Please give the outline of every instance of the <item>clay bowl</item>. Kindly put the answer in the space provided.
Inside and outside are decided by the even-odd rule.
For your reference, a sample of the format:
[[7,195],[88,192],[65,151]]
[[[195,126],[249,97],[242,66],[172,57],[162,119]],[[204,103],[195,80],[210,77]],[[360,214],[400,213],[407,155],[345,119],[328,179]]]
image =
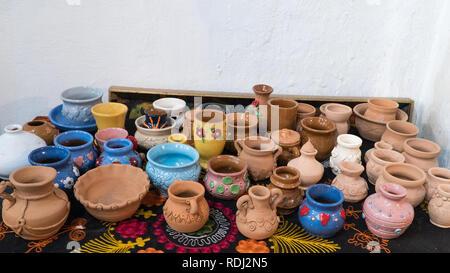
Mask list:
[[143,199],[149,190],[150,182],[147,174],[141,169],[130,165],[120,164],[112,164],[98,167],[89,171],[80,177],[74,187],[74,193],[76,198],[92,216],[102,221],[117,222],[131,217],[139,207]]
[[[372,120],[364,116],[364,114],[368,107],[368,103],[362,103],[357,105],[352,109],[355,114],[355,124],[360,136],[367,140],[375,142],[380,141],[382,136],[386,129],[386,122]],[[396,120],[407,121],[408,115],[403,111],[397,108],[396,116]]]
[[309,139],[313,145],[316,150],[318,151],[315,157],[319,161],[323,161],[329,158],[332,151],[336,144],[337,138],[337,131],[336,126],[334,122],[326,118],[318,117],[308,117],[301,120],[301,125],[303,129],[301,135],[301,142],[303,146]]

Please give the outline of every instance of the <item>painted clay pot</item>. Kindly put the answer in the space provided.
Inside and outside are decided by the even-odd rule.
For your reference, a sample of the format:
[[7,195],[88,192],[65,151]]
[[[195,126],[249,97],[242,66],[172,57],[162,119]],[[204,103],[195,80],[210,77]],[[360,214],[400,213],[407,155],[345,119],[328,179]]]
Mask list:
[[[59,229],[63,226],[69,214],[70,208],[70,203],[66,194],[61,190],[54,186],[53,182],[58,172],[54,168],[41,166],[28,166],[16,170],[9,176],[10,182],[0,182],[0,198],[4,199],[2,205],[2,219],[6,226],[10,228],[19,236],[27,240],[39,240],[46,239],[57,233]],[[14,188],[14,192],[10,194],[4,192],[7,186]]]
[[426,195],[425,199],[428,201],[431,199],[437,188],[439,184],[446,184],[450,185],[450,170],[446,168],[433,167],[433,168],[428,169],[427,173],[426,184],[425,182]]
[[[285,128],[295,130],[297,126],[297,108],[298,104],[295,100],[287,99],[273,98],[268,101],[268,122],[267,127],[269,131],[273,131],[280,130]],[[278,113],[278,119],[276,116]]]
[[162,129],[171,124],[167,117],[167,113],[165,111],[156,109],[148,109],[144,112],[145,114],[145,120],[143,124],[141,124],[145,126],[149,129]]
[[196,110],[190,110],[185,113],[184,116],[183,126],[182,133],[186,136],[187,140],[186,144],[187,144],[194,147],[194,114]]
[[58,129],[50,122],[48,122],[44,120],[34,120],[27,123],[23,125],[23,130],[34,134],[38,136],[43,139],[46,143],[48,145],[53,145],[53,139],[60,133]]
[[367,163],[369,161],[370,155],[373,151],[374,150],[385,149],[389,150],[393,150],[393,146],[390,144],[386,142],[382,141],[379,141],[374,143],[374,148],[369,149],[365,154],[364,157],[364,161]]
[[237,208],[236,217],[236,222],[239,232],[248,238],[256,240],[262,240],[271,237],[276,230],[277,230],[280,219],[277,215],[277,206],[282,201],[283,195],[281,190],[276,188],[269,189],[266,187],[258,185],[249,188],[247,195],[244,195],[238,199],[236,204]]
[[162,144],[167,143],[169,136],[178,131],[175,127],[175,119],[170,119],[170,125],[164,128],[160,129],[151,129],[147,128],[143,125],[145,120],[145,116],[141,116],[135,120],[136,131],[134,136],[137,141],[139,147],[146,150],[150,149],[155,146]]
[[125,124],[125,120],[128,108],[125,104],[113,102],[109,102],[105,103],[100,103],[95,105],[90,109],[95,119],[97,125],[98,131],[106,128],[124,128]]
[[80,173],[78,169],[70,158],[70,151],[59,147],[51,146],[46,146],[34,150],[29,154],[28,159],[31,165],[36,166],[44,166],[53,168],[58,172],[53,182],[55,186],[63,190],[67,191],[71,190],[80,175]]
[[101,166],[112,164],[126,164],[141,168],[142,164],[142,161],[139,155],[133,148],[133,143],[128,139],[111,139],[106,141],[104,145],[104,150],[101,154],[97,159],[96,163],[96,167]]
[[419,132],[419,130],[417,126],[409,122],[397,120],[391,120],[386,125],[386,129],[381,138],[381,140],[388,143],[392,145],[394,150],[399,152],[403,152],[403,142],[407,139],[411,138],[415,138]]
[[187,142],[187,137],[183,134],[180,133],[176,134],[171,134],[168,138],[168,142],[171,143],[177,143],[186,144]]
[[300,174],[298,170],[292,167],[283,166],[275,169],[273,174],[270,178],[271,183],[267,186],[269,189],[276,188],[280,189],[283,195],[283,199],[277,206],[277,210],[278,214],[283,215],[287,215],[295,212],[298,207],[302,201],[303,197],[302,198],[303,191],[300,187]]
[[369,182],[374,185],[379,177],[382,173],[384,166],[393,163],[402,163],[406,160],[403,155],[395,151],[391,150],[375,150],[369,155],[369,160],[366,164],[366,173],[368,177]]
[[198,181],[201,169],[199,163],[199,154],[194,148],[186,144],[174,143],[166,143],[155,146],[147,152],[147,157],[148,161],[146,165],[146,171],[149,176],[152,183],[158,189],[160,194],[166,197],[168,196],[167,190],[175,179],[181,180]]
[[129,136],[127,130],[120,128],[105,128],[107,129],[99,130],[95,135],[95,141],[100,152],[104,151],[103,147],[105,142],[111,139],[128,139],[132,141],[134,149],[136,150],[138,145],[136,140],[133,136]]
[[450,228],[450,184],[439,184],[430,201],[428,204],[428,212],[430,217],[430,221],[432,224],[441,228]]
[[322,179],[324,172],[324,168],[322,164],[315,158],[317,151],[314,147],[310,141],[309,141],[301,147],[301,156],[297,158],[291,160],[287,165],[288,166],[296,168],[300,173],[300,177],[301,185],[304,189],[318,182]]
[[332,151],[336,144],[337,136],[337,132],[335,124],[331,121],[325,118],[317,117],[309,117],[301,120],[301,123],[303,128],[301,136],[301,141],[302,145],[306,143],[309,139],[314,147],[318,152],[315,158],[319,161],[327,160],[330,156]]
[[213,196],[217,198],[226,200],[237,199],[241,196],[246,193],[250,183],[247,171],[247,161],[231,155],[220,155],[210,159],[208,162],[208,167],[206,175],[204,177],[204,185],[207,191]]
[[175,120],[175,128],[179,129],[180,127],[183,123],[184,118],[184,114],[187,109],[186,103],[184,100],[177,98],[170,97],[166,98],[162,98],[154,101],[152,105],[155,109],[157,109],[165,111],[168,115],[170,117]]
[[312,117],[316,115],[316,108],[313,106],[309,104],[303,103],[298,103],[297,110],[297,121],[296,130],[297,132],[301,132],[302,129],[300,121],[304,118],[308,117]]
[[398,184],[402,186],[407,189],[406,201],[410,203],[414,207],[420,204],[424,199],[426,192],[424,185],[426,177],[425,172],[416,166],[406,163],[393,163],[386,165],[383,169],[382,175],[380,175],[376,182],[375,189],[378,192],[383,184],[388,183],[393,183]]
[[356,164],[361,164],[361,152],[360,148],[362,144],[362,139],[355,135],[349,134],[342,134],[337,137],[337,145],[332,151],[330,159],[330,167],[332,168],[332,172],[336,175],[340,173],[340,163],[344,161],[358,163]]
[[271,139],[264,137],[257,136],[259,137],[249,137],[244,140],[235,140],[235,147],[238,152],[238,157],[246,161],[248,165],[248,170],[249,174],[254,181],[258,181],[263,180],[269,178],[272,174],[277,165],[277,157],[282,153],[282,148],[274,143]]
[[364,114],[365,117],[371,120],[382,122],[387,122],[392,120],[396,120],[396,114],[399,104],[392,100],[381,98],[372,98],[368,100],[368,106],[367,110]]
[[420,138],[411,138],[404,141],[403,146],[403,154],[405,158],[405,163],[409,163],[417,166],[426,172],[430,168],[435,167],[439,167],[438,157],[441,149],[439,145],[432,141],[426,139]]
[[267,105],[269,100],[270,95],[273,91],[273,89],[271,86],[263,84],[256,84],[258,85],[254,85],[252,89],[255,94],[255,100],[259,101],[258,102],[258,105]]
[[234,146],[234,141],[238,139],[244,139],[250,136],[257,136],[258,118],[256,115],[247,112],[243,113],[231,113],[226,115],[226,128],[227,126],[226,134],[227,132],[226,141],[226,150],[234,155],[237,152]]
[[174,230],[183,233],[194,232],[202,228],[209,218],[209,206],[204,197],[205,189],[199,182],[175,180],[168,189],[169,196],[163,207],[163,212],[165,220],[170,227]]
[[278,158],[277,163],[278,166],[286,166],[291,160],[300,156],[300,134],[294,130],[286,129],[281,129],[270,134],[270,138],[274,141],[274,143],[278,145],[282,148],[282,152]]
[[335,123],[338,134],[339,135],[343,134],[347,134],[350,127],[350,125],[348,121],[350,117],[352,114],[352,108],[349,107],[345,105],[336,103],[329,103],[325,108],[325,112],[326,118],[327,118]]
[[378,237],[385,239],[393,239],[398,237],[403,234],[413,221],[414,217],[414,208],[406,201],[407,191],[404,187],[398,184],[390,183],[384,183],[379,189],[378,193],[373,194],[366,198],[363,205],[363,217],[370,232],[371,232]]
[[97,158],[97,152],[95,151],[93,143],[94,139],[92,135],[86,132],[77,130],[67,131],[58,135],[54,140],[55,146],[63,148],[69,150],[71,153],[71,161],[75,163],[81,174],[85,173],[89,170],[95,167],[96,162]]
[[365,179],[361,177],[362,172],[364,171],[364,167],[360,164],[354,162],[350,162],[342,161],[339,166],[341,173],[336,176],[331,185],[336,187],[341,190],[344,195],[344,201],[352,203],[360,202],[362,200],[367,197],[368,191],[368,185]]
[[62,110],[62,114],[65,118],[71,122],[76,125],[90,124],[94,122],[94,117],[92,116],[91,109],[93,106],[102,102],[103,91],[101,89],[89,87],[80,87],[71,88],[66,90],[61,93],[61,99],[63,102]]
[[305,198],[300,206],[298,215],[300,224],[309,233],[314,236],[322,238],[328,238],[334,236],[338,231],[342,229],[345,219],[345,211],[342,204],[344,200],[343,193],[337,188],[333,186],[325,184],[316,184],[311,186],[306,191]]

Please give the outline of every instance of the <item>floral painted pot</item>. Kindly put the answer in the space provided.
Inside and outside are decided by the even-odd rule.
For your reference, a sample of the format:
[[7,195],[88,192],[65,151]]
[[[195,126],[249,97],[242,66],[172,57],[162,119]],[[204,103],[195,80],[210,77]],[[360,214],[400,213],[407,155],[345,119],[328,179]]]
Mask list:
[[390,120],[386,125],[386,129],[381,138],[381,140],[392,145],[394,150],[399,152],[403,152],[403,142],[407,139],[411,138],[415,138],[419,132],[419,128],[412,123],[406,121],[396,120]]
[[68,120],[74,124],[79,125],[90,124],[94,122],[94,118],[91,112],[91,109],[93,106],[102,102],[103,91],[101,89],[89,87],[83,87],[74,87],[66,90],[61,93],[61,98],[63,102],[62,111],[62,115]]
[[97,153],[94,148],[94,137],[90,134],[86,132],[77,130],[73,130],[62,133],[55,137],[54,142],[55,146],[63,148],[69,150],[71,153],[71,161],[74,162],[77,167],[80,171],[81,175],[85,173],[89,170],[95,167],[97,157]]
[[97,167],[100,166],[112,164],[126,164],[131,165],[137,167],[142,167],[142,161],[139,155],[133,148],[133,143],[128,139],[112,139],[105,142],[104,147],[104,152],[97,158],[96,165]]
[[176,179],[190,181],[198,181],[201,169],[199,162],[199,153],[192,147],[186,144],[174,143],[166,143],[155,146],[147,152],[147,157],[148,161],[146,165],[146,171],[149,176],[152,183],[159,190],[160,194],[166,197],[168,196],[167,190],[174,181]]
[[362,139],[355,135],[349,134],[342,134],[337,137],[337,145],[332,151],[330,159],[330,167],[332,168],[332,172],[336,175],[341,173],[340,167],[340,163],[344,161],[358,163],[356,164],[361,164],[361,152],[360,148],[362,144]]
[[175,124],[175,120],[170,118],[170,125],[164,128],[160,129],[152,129],[144,127],[145,121],[145,116],[141,116],[135,120],[136,131],[134,136],[138,144],[138,146],[146,150],[150,149],[155,146],[160,144],[167,143],[170,135],[176,132]]
[[107,128],[124,128],[125,124],[125,120],[128,108],[125,104],[113,102],[108,102],[104,103],[100,103],[95,105],[90,109],[95,119],[98,129],[101,130]]
[[430,218],[430,222],[434,225],[441,228],[450,228],[450,185],[446,184],[439,184],[430,201],[428,205],[428,210]]
[[309,187],[306,191],[305,199],[300,206],[298,217],[302,226],[307,232],[316,237],[327,238],[334,236],[343,227],[345,219],[345,211],[342,204],[344,200],[344,195],[338,188],[325,184],[316,184]]

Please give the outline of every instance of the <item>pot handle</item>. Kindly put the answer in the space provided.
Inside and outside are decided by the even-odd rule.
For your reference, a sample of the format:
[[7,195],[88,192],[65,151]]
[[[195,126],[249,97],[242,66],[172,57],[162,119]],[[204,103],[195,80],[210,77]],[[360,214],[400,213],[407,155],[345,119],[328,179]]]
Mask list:
[[279,145],[275,153],[274,154],[274,161],[273,170],[277,168],[277,160],[280,155],[282,152],[282,147],[280,146]]
[[277,206],[283,199],[283,194],[281,190],[277,188],[273,188],[270,190],[271,194],[271,200],[272,198],[271,209],[275,211],[276,211]]
[[198,212],[198,206],[197,201],[196,199],[192,199],[190,200],[186,200],[186,203],[190,205],[190,211],[189,209],[190,214],[197,214]]
[[249,195],[247,194],[242,196],[238,199],[236,204],[238,211],[241,211],[243,217],[245,217],[247,213],[247,209],[249,208],[253,209],[254,207],[253,203]]
[[242,145],[241,141],[243,140],[235,140],[234,145],[238,153],[239,156],[242,150]]
[[8,186],[12,188],[13,188],[13,184],[12,186],[11,182],[2,181],[1,183],[0,181],[0,198],[2,199],[6,199],[13,203],[15,203],[16,200],[15,197],[10,194],[4,192]]
[[300,150],[298,146],[293,146],[295,147],[290,147],[289,150],[289,152],[295,156],[295,158],[301,157],[300,156]]

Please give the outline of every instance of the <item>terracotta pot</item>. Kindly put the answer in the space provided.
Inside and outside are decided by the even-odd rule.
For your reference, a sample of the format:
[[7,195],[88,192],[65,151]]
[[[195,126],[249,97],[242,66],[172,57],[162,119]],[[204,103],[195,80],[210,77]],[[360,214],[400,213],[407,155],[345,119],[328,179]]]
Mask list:
[[250,239],[261,240],[271,237],[276,230],[277,230],[280,219],[277,215],[277,207],[283,197],[282,190],[275,188],[269,189],[263,186],[257,185],[249,188],[248,195],[245,195],[239,198],[236,204],[237,208],[236,217],[236,222],[239,232]]
[[365,153],[364,157],[364,161],[367,163],[369,160],[370,153],[372,153],[374,149],[375,150],[383,149],[392,150],[393,150],[393,146],[390,144],[386,142],[382,141],[379,141],[374,143],[374,148],[370,149]]
[[302,145],[306,143],[309,139],[317,151],[316,160],[323,161],[329,158],[334,147],[335,147],[337,139],[337,132],[335,124],[331,121],[326,118],[316,117],[309,117],[301,120],[301,123],[303,128],[301,136],[301,141]]
[[450,170],[446,168],[433,167],[433,168],[428,169],[427,173],[426,184],[425,182],[426,195],[425,199],[428,201],[431,199],[437,188],[439,184],[446,184],[450,185]]
[[167,143],[169,136],[173,133],[178,131],[175,128],[176,124],[174,119],[170,118],[170,125],[164,128],[160,129],[151,129],[144,126],[145,122],[145,116],[141,116],[135,120],[135,126],[137,130],[136,131],[134,136],[137,141],[139,147],[146,150],[150,149],[157,145]]
[[226,115],[226,123],[227,131],[226,129],[227,134],[226,139],[226,150],[231,153],[235,154],[237,152],[234,146],[234,141],[238,139],[244,139],[250,136],[257,136],[258,124],[258,118],[256,115],[246,112],[244,113],[230,113]]
[[327,118],[326,117],[326,115],[325,110],[328,105],[329,105],[334,103],[325,103],[321,105],[320,104],[319,111],[319,117]]
[[34,120],[27,123],[23,125],[23,130],[34,134],[38,136],[44,140],[48,146],[53,145],[53,139],[59,134],[59,130],[50,122],[49,122],[42,120],[38,120]]
[[440,184],[437,188],[430,201],[428,205],[428,211],[430,218],[430,222],[436,226],[443,228],[450,228],[450,184]]
[[[133,137],[128,135],[128,131],[124,129],[120,128],[105,128],[105,129],[97,131],[97,133],[95,133],[95,141],[101,153],[102,152],[104,151],[103,145],[104,147],[105,142],[111,139],[116,139],[118,138],[123,139],[127,138],[131,141],[138,141]],[[137,146],[133,148],[137,149]]]
[[421,203],[424,199],[426,192],[424,186],[425,181],[426,177],[425,172],[419,168],[411,164],[405,163],[393,163],[386,165],[383,169],[382,175],[377,179],[375,188],[378,193],[381,186],[386,183],[393,183],[401,185],[407,189],[406,201],[415,207]]
[[326,118],[327,118],[335,123],[337,129],[338,135],[344,134],[348,134],[347,133],[350,127],[350,125],[348,121],[350,117],[352,114],[352,108],[349,107],[345,105],[336,103],[329,103],[325,108],[325,112]]
[[420,138],[412,138],[404,141],[403,146],[403,154],[405,158],[405,163],[410,163],[417,166],[426,172],[430,168],[435,167],[439,167],[438,158],[441,149],[439,145],[432,141],[426,139]]
[[169,197],[164,205],[163,210],[165,220],[172,229],[176,231],[185,233],[197,231],[203,227],[209,218],[209,206],[204,197],[205,189],[200,183],[192,181],[187,181],[175,180],[170,186],[168,190]]
[[273,92],[273,88],[271,86],[263,84],[258,84],[253,86],[253,91],[255,94],[255,100],[257,100],[259,105],[267,105],[268,103],[269,97],[272,92]]
[[366,173],[368,177],[369,182],[374,185],[379,177],[382,173],[384,166],[393,163],[402,163],[406,160],[403,155],[395,151],[391,150],[386,150],[375,150],[369,155],[369,160],[366,164]]
[[322,179],[324,172],[324,168],[322,164],[316,160],[315,156],[317,153],[317,151],[309,140],[305,145],[302,146],[301,151],[301,156],[297,158],[291,160],[288,164],[288,166],[296,168],[300,173],[300,177],[301,185],[304,189],[318,182]]
[[340,163],[344,161],[353,162],[358,163],[356,164],[361,164],[361,152],[360,148],[362,144],[362,139],[355,135],[347,134],[343,134],[338,136],[337,141],[337,145],[332,151],[330,159],[330,167],[332,168],[332,172],[336,175],[340,173]]
[[341,173],[336,176],[331,185],[336,187],[341,190],[344,195],[344,201],[353,203],[362,201],[367,195],[368,193],[368,186],[366,180],[360,177],[365,168],[360,164],[352,162],[342,161],[339,166]]
[[300,134],[294,130],[286,129],[281,129],[270,134],[270,138],[278,145],[282,148],[282,152],[278,158],[277,163],[278,166],[286,166],[291,160],[300,156]]
[[399,104],[392,100],[381,98],[372,98],[368,100],[368,106],[367,110],[364,115],[367,118],[371,120],[383,122],[387,122],[391,120],[396,120],[396,114]]
[[257,136],[259,137],[250,137],[243,140],[235,140],[235,147],[238,152],[238,157],[246,161],[248,165],[248,170],[251,177],[254,181],[258,181],[263,180],[268,178],[272,175],[273,171],[277,166],[277,157],[282,153],[282,148],[274,143],[271,139],[264,137]]
[[312,117],[316,115],[316,111],[317,112],[315,107],[309,104],[303,103],[298,103],[297,110],[297,124],[296,128],[297,132],[301,132],[302,128],[300,123],[301,119],[308,117]]
[[275,169],[273,174],[270,178],[271,183],[267,186],[269,189],[276,188],[280,189],[283,195],[282,202],[278,203],[277,210],[278,214],[283,215],[287,215],[295,212],[298,207],[302,201],[303,190],[299,187],[300,185],[300,174],[298,170],[292,167],[283,166]]
[[182,133],[186,136],[187,140],[186,144],[187,144],[193,147],[194,145],[194,116],[195,110],[190,110],[185,113],[184,116],[183,126]]
[[[268,122],[267,127],[269,131],[273,131],[282,129],[287,128],[295,131],[297,122],[297,108],[298,104],[295,100],[287,99],[273,98],[268,101]],[[276,113],[278,110],[278,120],[276,117]]]
[[407,139],[411,138],[415,138],[419,132],[419,130],[417,126],[409,122],[396,120],[391,120],[386,125],[386,129],[381,138],[383,141],[388,143],[392,145],[394,150],[399,152],[403,152],[403,142]]
[[[52,184],[58,172],[54,168],[41,166],[29,166],[15,170],[10,176],[10,182],[0,182],[0,198],[4,199],[2,205],[2,218],[5,225],[12,229],[17,235],[27,240],[39,240],[46,239],[57,233],[59,229],[63,226],[68,216],[70,209],[70,203],[66,194],[61,190]],[[10,194],[4,192],[7,186],[14,188],[14,192]]]
[[378,192],[367,197],[363,205],[363,217],[369,230],[375,235],[384,239],[393,239],[398,237],[403,234],[413,221],[414,217],[414,208],[406,201],[407,191],[405,188],[400,185],[391,183],[385,183],[380,187]]

